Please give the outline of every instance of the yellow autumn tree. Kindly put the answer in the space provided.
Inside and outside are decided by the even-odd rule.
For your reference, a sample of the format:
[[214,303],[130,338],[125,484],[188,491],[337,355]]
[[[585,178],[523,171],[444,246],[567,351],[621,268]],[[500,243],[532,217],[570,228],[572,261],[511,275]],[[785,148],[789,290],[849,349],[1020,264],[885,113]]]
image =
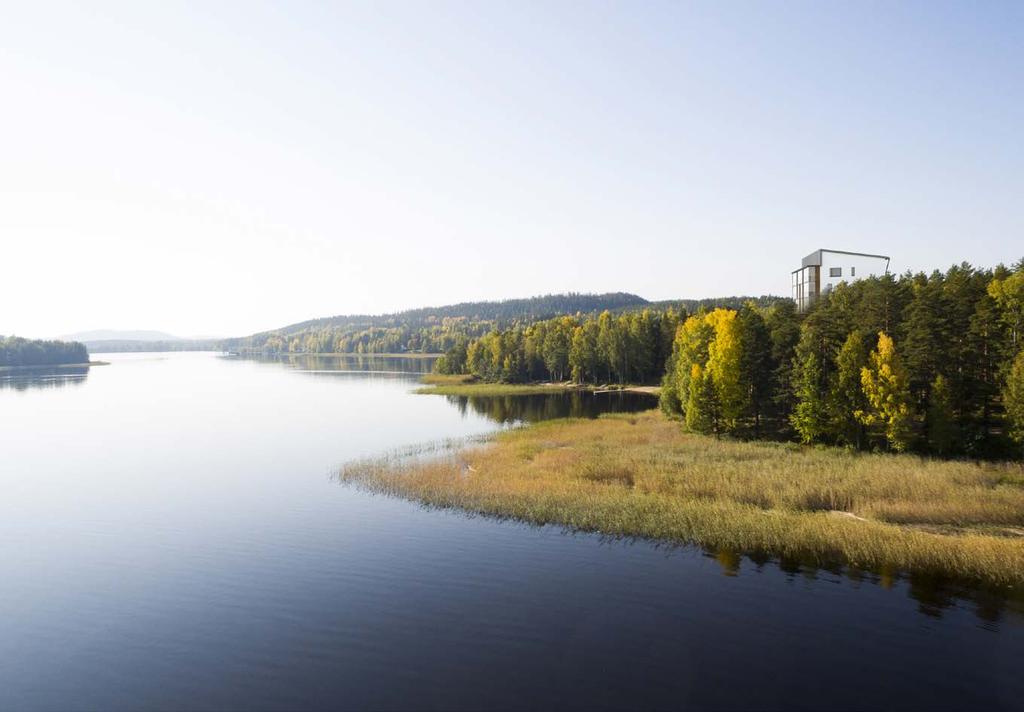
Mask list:
[[744,412],[749,395],[744,383],[742,371],[743,356],[742,326],[736,310],[720,308],[707,313],[700,313],[687,319],[677,332],[669,367],[670,371],[664,382],[664,387],[672,396],[667,399],[663,397],[663,407],[681,410],[688,428],[698,432],[721,432],[735,429]]
[[885,332],[879,332],[877,348],[870,354],[869,365],[861,369],[861,383],[868,406],[855,412],[855,417],[868,426],[881,426],[890,447],[897,451],[906,450],[910,442],[910,425],[911,419],[909,381],[896,352],[894,341]]
[[731,430],[735,428],[743,412],[747,394],[742,383],[742,347],[740,325],[737,311],[719,308],[709,313],[705,318],[714,331],[714,337],[708,345],[707,375],[712,382],[717,410],[713,415],[716,431],[720,429]]
[[715,398],[713,384],[708,373],[700,364],[694,363],[691,367],[690,375],[687,382],[688,392],[685,404],[685,421],[688,429],[695,432],[707,433],[715,429],[714,414],[716,410],[714,402]]

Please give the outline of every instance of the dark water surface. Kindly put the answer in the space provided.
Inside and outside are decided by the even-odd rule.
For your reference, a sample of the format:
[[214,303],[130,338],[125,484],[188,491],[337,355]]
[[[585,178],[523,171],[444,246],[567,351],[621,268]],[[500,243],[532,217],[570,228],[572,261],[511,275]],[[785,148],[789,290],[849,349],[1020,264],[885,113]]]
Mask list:
[[[232,361],[205,354],[99,355],[112,363],[87,373],[0,376],[0,709],[373,709],[582,708],[1021,709],[1024,704],[1024,604],[1002,593],[958,588],[929,580],[808,569],[795,562],[754,561],[725,552],[667,549],[436,511],[337,484],[331,475],[343,461],[409,444],[485,432],[513,419],[592,413],[598,401],[493,403],[409,394],[416,381],[388,365],[340,373],[336,364]],[[618,397],[607,408],[644,407],[644,401]]]

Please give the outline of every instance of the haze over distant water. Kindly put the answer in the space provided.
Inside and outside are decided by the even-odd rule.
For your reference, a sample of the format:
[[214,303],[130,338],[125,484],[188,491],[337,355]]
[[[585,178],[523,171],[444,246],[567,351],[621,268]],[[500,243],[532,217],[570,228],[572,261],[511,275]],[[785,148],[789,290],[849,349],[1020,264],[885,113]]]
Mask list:
[[63,335],[57,338],[62,340],[79,341],[129,340],[134,341],[173,341],[182,340],[182,338],[165,332],[153,330],[130,330],[98,329],[97,330],[85,331]]

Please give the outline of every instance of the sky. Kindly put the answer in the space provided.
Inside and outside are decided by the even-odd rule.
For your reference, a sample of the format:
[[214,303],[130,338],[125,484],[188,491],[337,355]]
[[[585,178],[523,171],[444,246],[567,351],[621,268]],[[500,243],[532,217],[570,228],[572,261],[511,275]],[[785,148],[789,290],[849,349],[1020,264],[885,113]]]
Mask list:
[[790,292],[790,274],[803,256],[820,247],[891,255],[894,272],[940,269],[965,260],[983,267],[1024,257],[1024,3],[653,2],[367,2],[51,3],[6,1],[0,25],[0,334],[42,337],[99,328],[163,330],[180,335],[241,335],[321,316],[566,292],[630,291],[654,300]]

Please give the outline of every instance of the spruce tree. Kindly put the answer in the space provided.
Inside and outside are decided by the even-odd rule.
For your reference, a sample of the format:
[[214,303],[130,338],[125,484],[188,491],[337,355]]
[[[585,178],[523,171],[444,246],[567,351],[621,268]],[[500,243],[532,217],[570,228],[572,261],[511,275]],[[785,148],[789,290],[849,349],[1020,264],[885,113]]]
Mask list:
[[807,444],[821,440],[829,431],[828,409],[822,386],[823,374],[819,355],[814,351],[808,351],[799,360],[795,370],[794,389],[797,403],[789,419],[802,441]]

